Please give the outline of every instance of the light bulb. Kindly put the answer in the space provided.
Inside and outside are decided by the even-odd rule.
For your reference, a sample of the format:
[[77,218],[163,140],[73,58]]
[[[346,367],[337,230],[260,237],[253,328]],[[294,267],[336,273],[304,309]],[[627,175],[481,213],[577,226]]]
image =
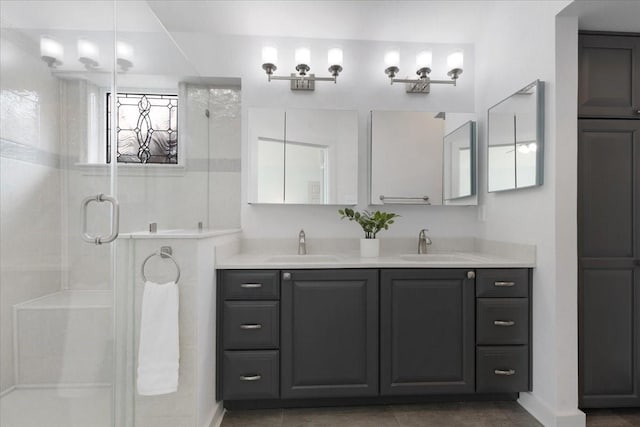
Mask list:
[[95,67],[98,65],[99,53],[99,49],[97,45],[87,40],[83,39],[78,39],[77,44],[78,56],[78,60],[83,63],[87,67]]
[[331,66],[337,65],[338,66],[342,66],[343,64],[343,53],[342,49],[338,48],[333,48],[328,50],[328,65]]
[[518,146],[518,151],[523,154],[527,154],[530,152],[530,148],[526,144],[522,144]]
[[432,66],[432,52],[430,51],[420,51],[416,56],[416,66],[418,70],[422,69],[423,68],[431,68]]
[[48,36],[42,36],[40,39],[40,53],[43,60],[51,67],[62,64],[62,59],[64,55],[64,46],[55,40]]
[[400,56],[398,51],[392,50],[394,51],[389,51],[385,53],[384,60],[386,67],[397,67],[399,66]]
[[133,61],[134,51],[132,46],[125,42],[121,41],[117,41],[116,46],[116,51],[117,63],[123,71],[126,71],[133,66]]
[[274,47],[268,46],[266,46],[262,48],[262,62],[265,63],[273,64],[277,64],[278,57],[277,54],[277,49]]
[[449,70],[456,69],[462,69],[463,67],[463,52],[461,51],[457,51],[452,53],[447,57],[447,65]]
[[307,48],[297,48],[295,51],[295,63],[298,64],[302,64],[309,65],[310,63],[310,50]]
[[120,59],[126,60],[132,62],[134,54],[134,51],[132,46],[127,43],[122,41],[118,41],[116,46],[117,58]]

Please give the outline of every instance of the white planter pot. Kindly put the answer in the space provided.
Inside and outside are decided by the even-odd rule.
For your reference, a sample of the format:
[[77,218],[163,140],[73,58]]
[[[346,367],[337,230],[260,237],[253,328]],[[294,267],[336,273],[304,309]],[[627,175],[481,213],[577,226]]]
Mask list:
[[377,239],[360,239],[360,256],[364,258],[378,257],[380,248],[380,241]]

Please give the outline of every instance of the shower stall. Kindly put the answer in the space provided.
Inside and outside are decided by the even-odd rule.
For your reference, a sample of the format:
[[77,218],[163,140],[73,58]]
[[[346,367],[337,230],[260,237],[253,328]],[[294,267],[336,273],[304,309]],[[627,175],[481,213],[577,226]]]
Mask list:
[[199,75],[145,1],[47,1],[0,1],[1,46],[0,51],[0,236],[0,426],[34,426],[131,426],[135,424],[133,378],[135,346],[132,340],[134,292],[126,288],[133,271],[139,272],[119,250],[123,234],[148,230],[150,222],[162,229],[221,227],[213,202],[217,188],[211,166],[217,164],[212,153],[216,122],[238,119],[239,88],[214,86]]

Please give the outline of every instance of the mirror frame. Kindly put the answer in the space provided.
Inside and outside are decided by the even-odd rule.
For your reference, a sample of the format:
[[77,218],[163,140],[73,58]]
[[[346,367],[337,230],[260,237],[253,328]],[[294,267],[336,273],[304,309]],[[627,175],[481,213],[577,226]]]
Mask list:
[[[478,183],[477,174],[477,122],[473,120],[469,120],[453,130],[443,137],[443,206],[456,205],[451,203],[447,204],[446,202],[453,202],[477,196],[477,181]],[[462,129],[469,124],[470,156],[470,165],[471,163],[470,172],[470,193],[466,195],[446,199],[444,187],[446,179],[446,167],[444,165],[446,137]],[[476,205],[467,205],[471,207]]]
[[[524,189],[542,186],[544,179],[544,132],[545,128],[544,81],[537,79],[536,80],[513,93],[492,106],[487,111],[487,143],[486,147],[487,193],[497,193]],[[537,146],[536,157],[536,175],[535,184],[519,187],[515,181],[515,187],[497,190],[490,190],[489,185],[490,165],[489,160],[490,134],[491,124],[490,115],[492,109],[498,106],[520,92],[530,89],[535,86],[536,90],[536,142]],[[515,167],[514,174],[517,174]]]

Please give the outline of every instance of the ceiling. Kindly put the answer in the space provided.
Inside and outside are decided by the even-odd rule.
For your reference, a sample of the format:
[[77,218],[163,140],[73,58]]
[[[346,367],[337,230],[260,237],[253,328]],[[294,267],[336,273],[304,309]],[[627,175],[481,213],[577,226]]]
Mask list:
[[583,30],[600,31],[625,32],[633,32],[640,33],[640,0],[576,0],[561,13],[564,15],[578,17],[579,29]]
[[148,0],[149,5],[166,28],[173,32],[199,32],[240,35],[308,38],[442,43],[473,43],[482,22],[478,17],[486,8],[486,2],[469,0],[451,1],[432,0],[428,1],[316,1],[308,0],[286,1],[182,1]]

